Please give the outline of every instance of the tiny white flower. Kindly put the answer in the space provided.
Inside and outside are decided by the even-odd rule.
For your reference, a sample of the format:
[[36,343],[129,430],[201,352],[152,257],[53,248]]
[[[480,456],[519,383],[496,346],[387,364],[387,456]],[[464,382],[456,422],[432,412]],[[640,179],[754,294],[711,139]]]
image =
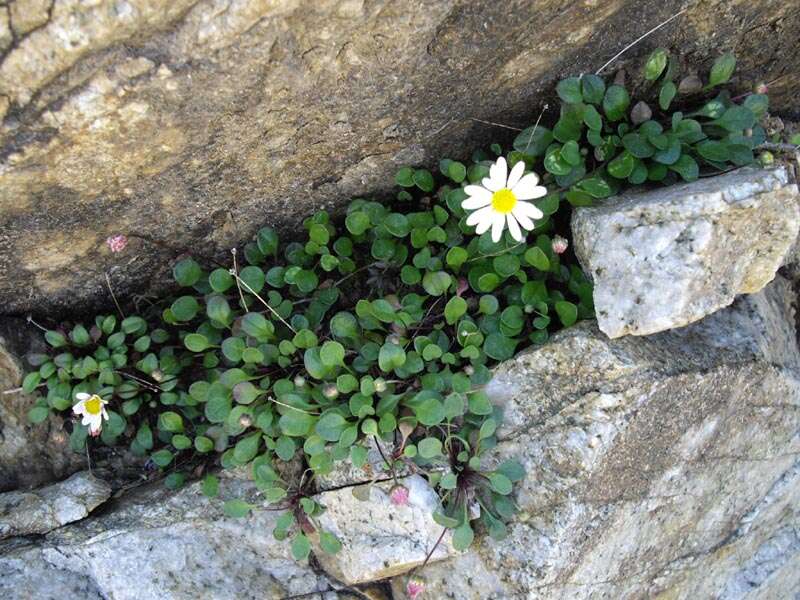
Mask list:
[[463,209],[476,211],[471,213],[465,222],[470,226],[476,226],[476,234],[481,235],[491,227],[491,236],[494,243],[499,242],[506,223],[513,238],[520,243],[524,238],[519,226],[528,231],[534,228],[533,220],[541,219],[544,215],[535,205],[527,201],[547,195],[547,188],[538,185],[539,179],[535,173],[524,174],[525,166],[524,160],[517,162],[509,174],[505,158],[500,157],[491,167],[489,177],[482,179],[482,185],[468,185],[463,189],[469,197],[461,203]]
[[109,419],[105,406],[108,402],[97,395],[92,395],[85,393],[77,393],[75,397],[79,400],[73,407],[73,414],[82,416],[82,425],[88,426],[90,435],[95,436],[99,435],[102,428],[102,421]]

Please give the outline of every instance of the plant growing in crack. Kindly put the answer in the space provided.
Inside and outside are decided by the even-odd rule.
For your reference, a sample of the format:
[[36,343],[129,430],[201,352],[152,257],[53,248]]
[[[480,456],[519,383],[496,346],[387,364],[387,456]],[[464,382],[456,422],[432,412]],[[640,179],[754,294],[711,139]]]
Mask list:
[[[569,248],[567,227],[571,206],[587,206],[636,184],[668,184],[751,163],[768,136],[762,124],[769,104],[763,90],[735,98],[726,91],[710,94],[731,78],[735,62],[728,54],[716,61],[706,83],[677,79],[675,64],[666,51],[656,50],[644,64],[645,96],[635,103],[620,79],[608,83],[597,74],[568,78],[558,84],[561,112],[552,129],[539,123],[518,133],[511,152],[496,144],[464,161],[442,159],[437,173],[407,166],[396,173],[397,195],[384,201],[354,199],[338,221],[322,210],[303,221],[304,236],[282,244],[276,231],[266,226],[225,264],[198,256],[181,258],[172,267],[178,292],[129,316],[99,315],[87,322],[56,322],[45,334],[49,352],[28,357],[31,368],[22,385],[26,392],[42,391],[28,415],[37,424],[53,413],[70,414],[77,402],[98,397],[108,419],[91,419],[95,439],[83,423],[72,422],[71,445],[77,451],[122,445],[149,462],[172,488],[206,465],[248,468],[264,502],[284,511],[273,534],[279,539],[292,538],[292,552],[298,560],[308,556],[314,538],[324,551],[337,552],[340,543],[315,521],[323,509],[314,499],[314,478],[330,474],[342,460],[360,469],[368,460],[368,444],[374,443],[395,486],[390,497],[398,505],[409,500],[398,471],[423,472],[443,499],[433,519],[452,532],[456,548],[468,547],[478,526],[499,539],[514,512],[513,487],[525,474],[514,460],[486,470],[502,415],[483,389],[492,377],[492,367],[527,346],[544,343],[554,332],[593,316],[592,287]],[[300,459],[305,468],[298,482],[285,480],[276,466]],[[227,516],[245,516],[258,504],[234,499],[224,504]],[[210,496],[218,495],[220,480],[209,474],[201,487]],[[114,253],[124,254],[127,242],[114,235],[107,244]]]

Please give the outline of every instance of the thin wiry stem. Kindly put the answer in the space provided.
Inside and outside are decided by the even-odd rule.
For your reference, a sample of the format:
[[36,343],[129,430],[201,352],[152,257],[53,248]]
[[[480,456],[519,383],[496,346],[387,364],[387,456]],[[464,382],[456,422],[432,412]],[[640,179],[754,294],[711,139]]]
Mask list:
[[104,273],[108,289],[114,302],[117,309],[123,319],[127,318],[121,308],[112,288],[110,278],[108,272]]
[[599,74],[623,54],[644,39],[653,33],[666,25],[687,11],[688,7],[682,10],[661,23],[644,34],[625,47],[595,72],[595,74]]

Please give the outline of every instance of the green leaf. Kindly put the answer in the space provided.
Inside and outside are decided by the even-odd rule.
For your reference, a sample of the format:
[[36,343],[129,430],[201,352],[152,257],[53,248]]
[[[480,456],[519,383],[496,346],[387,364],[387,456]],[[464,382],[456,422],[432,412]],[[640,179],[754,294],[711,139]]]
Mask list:
[[223,507],[223,512],[227,517],[234,518],[242,518],[247,516],[255,506],[240,499],[233,499],[226,501]]
[[540,247],[534,246],[527,249],[524,256],[527,263],[541,271],[548,271],[550,267],[550,262],[548,257]]
[[202,270],[199,264],[191,258],[186,258],[176,263],[173,268],[173,275],[176,282],[183,287],[189,287],[195,285],[202,275]]
[[241,326],[243,331],[248,335],[261,341],[265,341],[273,336],[275,330],[274,325],[269,321],[260,313],[248,313],[241,319]]
[[343,431],[348,427],[348,423],[342,415],[337,412],[330,411],[323,415],[316,424],[315,429],[316,433],[323,439],[330,442],[335,442],[339,441]]
[[399,186],[404,187],[413,187],[414,185],[413,174],[414,176],[414,170],[409,167],[403,167],[396,173],[395,177],[395,181]]
[[442,441],[436,438],[427,437],[417,443],[419,455],[426,459],[430,459],[442,455]]
[[555,302],[555,309],[564,327],[569,327],[577,321],[578,313],[576,305],[570,302],[564,300]]
[[490,485],[494,491],[502,495],[507,495],[511,493],[513,488],[513,485],[510,479],[502,473],[496,471],[496,472],[490,474],[489,477]]
[[710,74],[708,87],[713,87],[725,83],[729,81],[735,69],[736,63],[735,57],[732,53],[728,52],[718,58],[713,65]]
[[202,352],[211,346],[207,338],[201,334],[193,333],[187,335],[184,339],[184,344],[186,348],[193,352]]
[[336,554],[341,550],[342,544],[334,534],[324,530],[320,532],[320,545],[324,552],[331,554]]
[[298,561],[306,560],[311,552],[311,545],[307,537],[302,533],[298,533],[293,539],[291,543],[291,550],[293,558]]
[[234,450],[234,457],[239,464],[245,464],[250,462],[257,455],[261,440],[261,433],[255,433],[243,438],[236,443]]
[[630,98],[627,91],[624,87],[617,85],[612,85],[607,88],[603,102],[603,110],[609,120],[613,122],[618,121],[624,118],[630,103]]
[[178,413],[171,411],[166,411],[159,416],[159,429],[170,432],[175,433],[183,431],[183,419]]
[[420,423],[427,426],[432,426],[441,423],[445,418],[445,413],[443,403],[435,398],[429,398],[423,401],[420,405],[415,408],[415,413]]
[[583,121],[590,130],[598,132],[602,131],[603,122],[600,114],[595,107],[591,105],[587,105],[583,114]]
[[[31,408],[28,412],[28,419],[31,423],[35,424],[39,424],[43,422],[48,418],[49,414],[49,407],[42,405],[38,405]],[[77,426],[75,429],[78,430]]]
[[662,110],[667,111],[677,92],[677,86],[671,81],[667,81],[661,88],[659,95],[659,105]]
[[209,498],[213,498],[217,496],[219,492],[219,480],[216,476],[212,475],[207,475],[204,479],[201,485],[201,489],[203,494]]
[[622,142],[624,146],[631,154],[637,158],[647,158],[652,156],[655,151],[654,147],[649,143],[645,137],[637,133],[630,133],[622,136]]
[[645,79],[649,81],[654,81],[660,77],[666,67],[668,59],[668,53],[666,49],[662,48],[658,48],[652,52],[646,61],[644,71]]
[[326,367],[331,368],[344,365],[345,350],[342,344],[336,341],[326,341],[322,346],[319,353],[321,361]]
[[679,174],[683,180],[689,182],[697,180],[699,176],[699,168],[697,163],[693,158],[686,154],[683,154],[675,163],[669,166],[669,169]]
[[423,191],[429,193],[433,191],[435,185],[433,175],[427,169],[418,169],[414,171],[413,179],[416,186]]
[[466,521],[453,530],[452,542],[454,548],[458,551],[464,551],[471,545],[474,538],[474,533],[468,521]]
[[514,149],[525,154],[536,157],[544,154],[547,148],[552,142],[554,138],[551,130],[541,125],[525,128],[515,139],[513,143]]
[[59,348],[67,345],[67,339],[62,333],[55,331],[45,331],[45,339],[49,345],[55,348]]
[[603,79],[597,75],[591,74],[581,76],[581,88],[583,100],[587,103],[595,105],[600,105],[603,100],[606,87]]
[[316,417],[297,410],[289,409],[286,413],[281,416],[278,423],[281,430],[284,434],[290,437],[306,437],[315,423]]
[[498,332],[492,332],[486,336],[483,347],[484,350],[489,357],[499,361],[510,359],[514,354],[517,343],[517,341]]
[[406,360],[406,354],[402,347],[396,344],[389,342],[385,342],[380,349],[378,359],[379,368],[384,372],[390,372],[396,368],[402,367]]
[[636,164],[635,158],[629,151],[625,150],[618,156],[608,163],[607,168],[609,174],[619,179],[627,178],[632,172]]
[[172,313],[177,320],[182,321],[190,321],[196,316],[200,308],[199,304],[195,298],[191,296],[184,296],[177,299],[172,303],[171,308]]
[[364,211],[355,211],[347,215],[345,222],[346,227],[349,232],[354,235],[361,235],[369,228],[370,224],[369,216]]
[[151,457],[154,463],[159,467],[163,468],[169,465],[172,461],[174,457],[173,453],[166,449],[162,449],[152,454]]
[[424,276],[422,282],[423,287],[428,294],[434,296],[442,296],[447,290],[452,282],[451,277],[446,271],[435,271],[431,272],[427,272]]
[[582,101],[581,82],[577,77],[569,77],[559,82],[556,87],[557,94],[561,99],[563,101],[570,104],[575,104]]
[[725,110],[721,117],[712,122],[730,132],[736,132],[751,128],[755,125],[755,116],[751,110],[743,106],[733,106]]
[[453,324],[467,312],[467,301],[457,295],[449,300],[445,307],[444,312],[445,318],[448,324]]

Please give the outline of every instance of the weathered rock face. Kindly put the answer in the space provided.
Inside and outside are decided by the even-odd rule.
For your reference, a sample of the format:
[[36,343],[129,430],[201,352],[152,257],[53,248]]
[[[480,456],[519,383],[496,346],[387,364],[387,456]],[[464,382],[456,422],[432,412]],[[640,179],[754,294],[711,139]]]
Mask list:
[[[77,600],[104,598],[119,600],[186,600],[192,598],[243,598],[275,599],[304,594],[315,600],[347,598],[334,592],[330,582],[306,565],[292,561],[288,544],[277,542],[271,535],[279,512],[256,510],[247,519],[233,519],[222,516],[222,499],[209,499],[202,495],[199,482],[174,493],[160,485],[123,496],[99,516],[69,525],[51,533],[40,542],[0,550],[0,597],[11,600],[46,597],[52,581],[75,591],[68,596]],[[221,489],[229,497],[251,498],[256,490],[251,482],[233,477],[222,480]]]
[[439,508],[439,497],[423,477],[413,474],[398,481],[409,490],[408,504],[400,506],[392,505],[389,493],[394,482],[390,481],[377,484],[343,488],[319,494],[315,499],[327,510],[318,518],[322,528],[336,535],[344,547],[335,556],[319,552],[317,558],[326,571],[347,584],[358,584],[378,580],[409,571],[424,562],[428,553],[432,552],[429,561],[435,562],[456,554],[449,530],[436,546],[444,528],[434,522],[433,513]]
[[31,492],[15,491],[0,494],[0,540],[7,537],[37,534],[43,534],[69,523],[85,518],[93,510],[108,499],[111,494],[111,485],[87,472],[75,474],[66,480]]
[[[740,299],[732,306],[686,328],[646,337],[611,340],[587,323],[559,334],[551,343],[502,365],[490,390],[509,416],[496,458],[517,457],[528,471],[517,497],[522,513],[505,541],[481,540],[474,555],[430,565],[423,572],[431,597],[442,598],[768,598],[793,597],[800,580],[800,363],[794,326],[793,293],[786,281],[778,279],[761,293]],[[400,576],[393,584],[399,598],[406,580]]]
[[580,209],[574,213],[572,223],[575,251],[584,269],[594,280],[594,298],[599,328],[612,338],[628,334],[643,335],[683,326],[730,304],[737,294],[757,292],[771,281],[796,239],[800,225],[800,193],[785,167],[773,170],[743,169],[717,177],[645,193],[632,193],[611,199],[600,206]]
[[[264,222],[292,227],[317,208],[339,206],[351,196],[382,190],[399,164],[433,162],[443,154],[466,155],[476,141],[508,133],[471,120],[475,116],[521,126],[532,121],[557,77],[595,70],[628,43],[684,6],[676,0],[596,0],[566,3],[555,0],[519,0],[510,4],[484,0],[321,0],[311,4],[294,0],[55,0],[16,0],[0,4],[0,313],[109,305],[105,271],[119,296],[158,290],[171,260],[186,249],[223,258],[229,248],[247,238]],[[624,56],[615,66],[640,67],[639,58],[658,45],[674,48],[704,69],[724,48],[737,50],[742,90],[758,80],[775,80],[770,91],[775,109],[794,108],[800,31],[800,8],[783,0],[713,0],[691,4],[685,13]],[[112,233],[126,233],[131,240],[124,255],[112,255],[103,242]]]
[[19,358],[29,351],[35,351],[43,342],[39,334],[22,319],[0,319],[0,492],[20,488],[28,488],[65,477],[85,465],[85,458],[72,452],[69,446],[68,432],[64,428],[64,422],[60,417],[52,416],[44,424],[32,425],[26,416],[34,401],[32,397],[17,390],[21,384],[23,373]]

